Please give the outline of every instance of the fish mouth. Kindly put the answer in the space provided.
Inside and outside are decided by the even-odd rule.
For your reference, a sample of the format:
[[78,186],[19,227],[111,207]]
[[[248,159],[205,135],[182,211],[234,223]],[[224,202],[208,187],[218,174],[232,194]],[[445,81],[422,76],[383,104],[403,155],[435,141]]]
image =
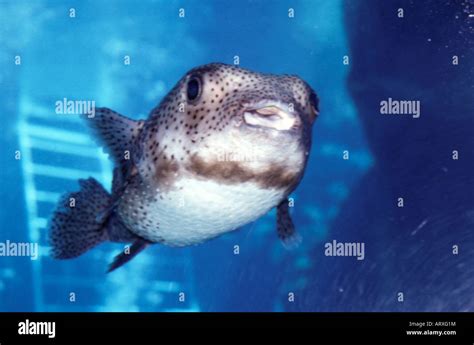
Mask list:
[[294,111],[291,111],[289,105],[279,101],[269,101],[265,100],[251,105],[247,105],[244,107],[243,118],[245,123],[250,127],[267,128],[282,131],[288,131],[296,128],[299,122],[298,117]]

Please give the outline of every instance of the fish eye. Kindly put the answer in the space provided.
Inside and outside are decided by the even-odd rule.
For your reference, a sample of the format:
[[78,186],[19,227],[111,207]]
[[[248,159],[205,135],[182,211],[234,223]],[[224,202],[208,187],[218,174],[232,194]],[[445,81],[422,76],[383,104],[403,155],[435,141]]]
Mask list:
[[193,101],[197,99],[200,95],[201,91],[201,80],[197,77],[191,77],[188,82],[187,85],[187,96],[188,100]]

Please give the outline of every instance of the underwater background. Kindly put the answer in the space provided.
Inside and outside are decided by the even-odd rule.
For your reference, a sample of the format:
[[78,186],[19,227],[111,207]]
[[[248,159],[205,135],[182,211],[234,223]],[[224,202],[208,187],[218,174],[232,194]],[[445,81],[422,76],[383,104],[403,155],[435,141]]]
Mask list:
[[[0,311],[474,311],[474,130],[472,1],[342,1],[338,0],[290,1],[0,1],[0,206],[0,242],[39,242],[40,258],[0,256]],[[320,115],[313,128],[313,146],[305,177],[294,194],[293,220],[304,241],[298,248],[286,251],[276,236],[275,211],[241,229],[192,248],[170,248],[156,244],[119,270],[106,275],[107,265],[124,245],[107,243],[74,260],[56,261],[48,256],[47,230],[49,218],[62,193],[78,190],[77,178],[95,177],[109,189],[113,166],[78,117],[55,114],[56,100],[90,100],[133,118],[145,118],[188,69],[210,62],[236,63],[236,57],[241,67],[261,72],[298,75],[311,85],[320,98]],[[380,102],[389,98],[421,101],[421,117],[380,114]],[[365,243],[365,258],[325,256],[324,244],[332,241]]]

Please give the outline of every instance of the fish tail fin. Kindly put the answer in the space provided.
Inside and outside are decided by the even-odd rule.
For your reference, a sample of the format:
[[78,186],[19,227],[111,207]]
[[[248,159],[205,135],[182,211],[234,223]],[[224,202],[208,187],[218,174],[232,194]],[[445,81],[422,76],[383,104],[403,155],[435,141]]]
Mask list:
[[147,247],[151,243],[143,239],[138,239],[133,242],[132,247],[127,247],[124,251],[117,255],[109,266],[107,273],[109,273],[116,269],[120,267],[132,259]]
[[80,190],[67,195],[60,201],[51,221],[49,238],[52,249],[51,253],[54,258],[61,259],[65,259],[77,257],[108,238],[107,232],[105,229],[105,222],[96,216],[108,208],[111,198],[110,194],[105,190],[99,182],[92,178],[79,180]]

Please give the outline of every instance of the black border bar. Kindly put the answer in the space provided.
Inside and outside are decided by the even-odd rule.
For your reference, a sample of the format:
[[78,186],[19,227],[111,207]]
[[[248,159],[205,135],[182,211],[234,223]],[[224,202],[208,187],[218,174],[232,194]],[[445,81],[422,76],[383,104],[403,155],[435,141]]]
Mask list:
[[[474,344],[474,313],[0,313],[0,345],[21,344],[188,344],[377,344]],[[50,338],[46,335],[19,335],[19,324],[26,321],[33,322],[55,322],[55,338]],[[407,335],[407,331],[425,331],[456,332],[456,335]]]

